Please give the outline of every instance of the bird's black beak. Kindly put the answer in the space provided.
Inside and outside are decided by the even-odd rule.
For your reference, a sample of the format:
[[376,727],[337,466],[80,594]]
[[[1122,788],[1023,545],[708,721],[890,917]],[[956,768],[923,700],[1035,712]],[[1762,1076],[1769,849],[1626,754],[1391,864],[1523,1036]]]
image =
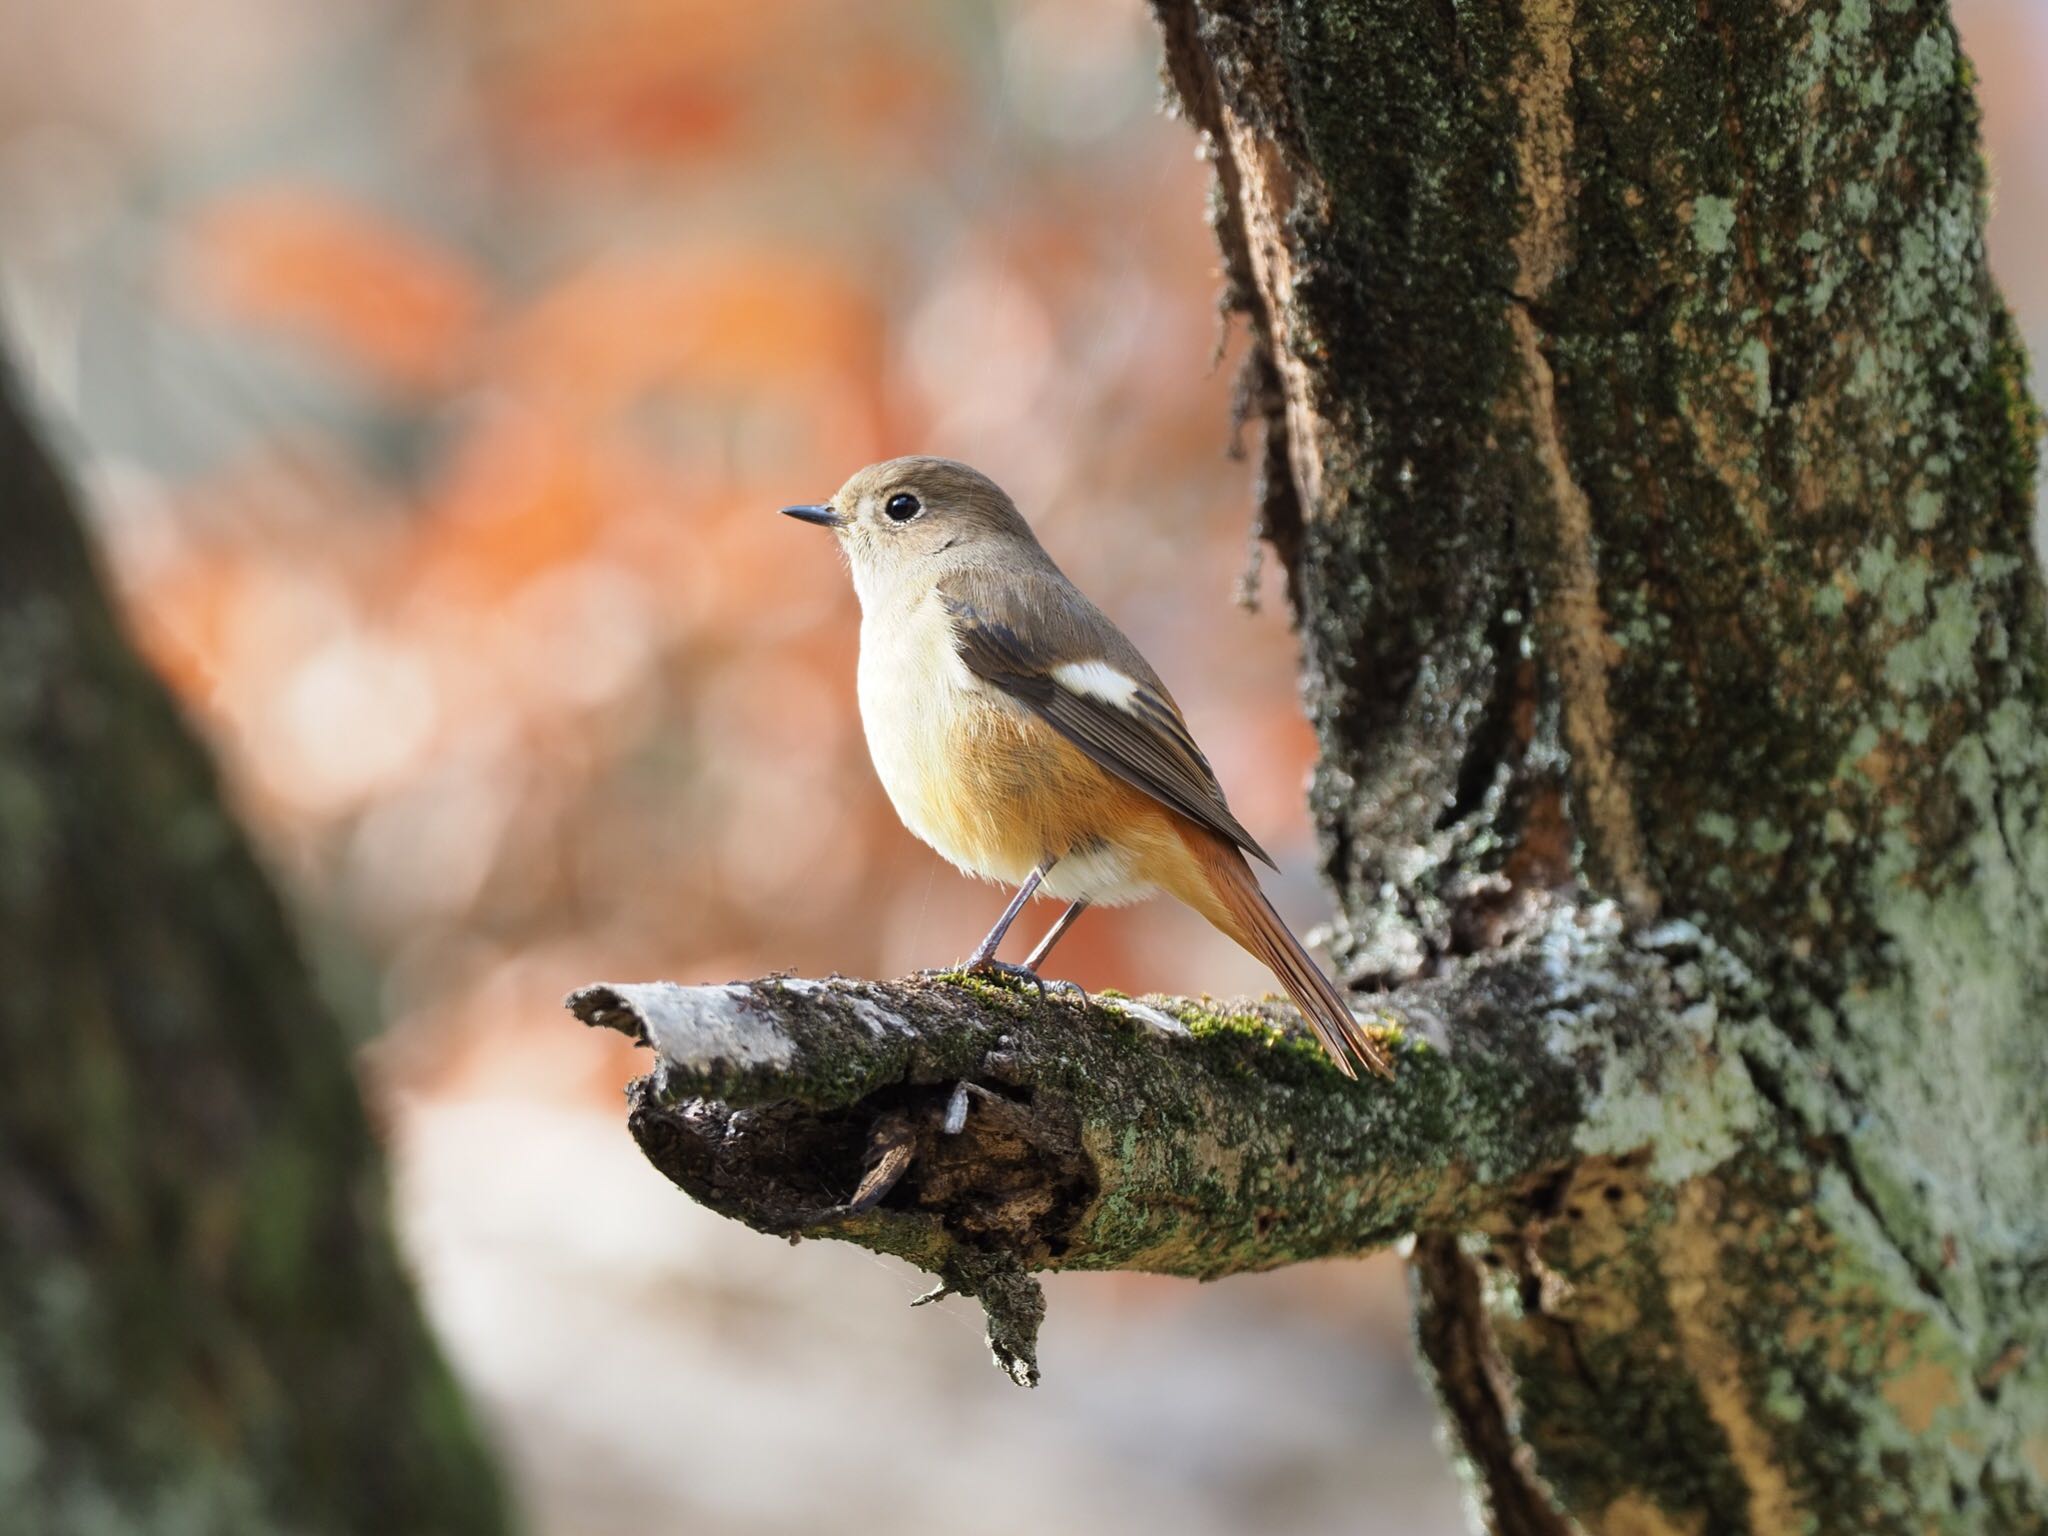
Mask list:
[[828,504],[810,504],[784,507],[780,509],[783,514],[800,520],[835,529],[843,525],[844,519]]

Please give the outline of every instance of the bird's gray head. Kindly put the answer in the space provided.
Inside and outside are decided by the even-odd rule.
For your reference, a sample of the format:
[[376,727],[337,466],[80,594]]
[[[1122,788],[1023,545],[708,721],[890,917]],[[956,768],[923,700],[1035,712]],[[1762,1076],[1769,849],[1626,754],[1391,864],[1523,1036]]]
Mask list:
[[864,600],[900,576],[915,575],[937,558],[1044,558],[1030,529],[1007,494],[989,478],[963,463],[938,457],[908,456],[870,465],[851,476],[828,503],[782,508],[785,514],[836,530]]

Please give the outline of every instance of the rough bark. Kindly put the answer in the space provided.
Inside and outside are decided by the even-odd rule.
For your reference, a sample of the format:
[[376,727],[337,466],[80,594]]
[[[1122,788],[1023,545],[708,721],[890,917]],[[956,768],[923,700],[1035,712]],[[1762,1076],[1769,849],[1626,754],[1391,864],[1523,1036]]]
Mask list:
[[1394,1084],[1370,1095],[1350,1090],[1288,1007],[1163,998],[1087,1000],[970,978],[884,984],[778,978],[724,986],[594,985],[568,1000],[584,1021],[621,1029],[655,1048],[661,1067],[631,1089],[630,1126],[651,1162],[703,1203],[767,1232],[844,1238],[906,1258],[988,1305],[998,1360],[1022,1381],[1035,1378],[1036,1270],[1123,1268],[1207,1279],[1384,1245],[1418,1228],[1474,1230],[1547,1208],[1565,1171],[1583,1160],[1572,1139],[1599,1087],[1605,1039],[1621,1036],[1647,1052],[1652,1024],[1673,1012],[1657,944],[1681,942],[1669,933],[1622,942],[1616,925],[1569,921],[1543,943],[1380,998],[1376,1017],[1403,1069]]
[[[804,1225],[873,1245],[890,1221],[921,1222],[898,1250],[921,1262],[973,1251],[1004,1274],[1073,1262],[1242,1268],[1414,1234],[1419,1340],[1492,1528],[1502,1532],[2042,1531],[2048,1516],[2048,629],[2029,537],[2038,432],[2017,340],[1985,270],[1975,102],[1945,7],[1909,0],[1702,0],[1698,5],[1156,0],[1174,93],[1213,157],[1227,292],[1254,337],[1245,397],[1265,422],[1260,522],[1288,566],[1321,762],[1313,797],[1349,980],[1395,1020],[1441,1019],[1436,1049],[1403,1044],[1396,1088],[1318,1083],[1290,1097],[1200,1039],[1135,1045],[1063,1004],[981,999],[1027,1020],[1018,1053],[891,1046],[823,1099],[797,1087],[844,1058],[812,1043],[791,992],[744,994],[795,1043],[745,1076],[748,1113],[840,1131],[839,1202],[873,1149],[872,1216]],[[962,1171],[929,1124],[949,1076],[981,1084],[1060,1128],[1004,1198],[1057,1213],[1016,1232],[930,1198],[911,1172],[937,1161],[951,1190],[1010,1168],[1008,1139]],[[730,1138],[715,1041],[683,1028],[635,1113],[676,1133],[665,1166],[702,1192]],[[1088,1214],[1120,1190],[1119,1209],[1230,1236],[1163,1250],[1099,1239]],[[891,1017],[959,1045],[958,1001],[890,992]],[[1257,1227],[1294,1150],[1338,1215],[1289,1185],[1288,1228]]]
[[386,1225],[384,1187],[341,1030],[316,996],[278,903],[223,806],[210,767],[160,686],[134,657],[114,623],[63,485],[0,365],[0,1512],[0,1526],[22,1536],[420,1532],[489,1533],[507,1524],[494,1476],[417,1310]]
[[2042,1082],[2048,1078],[2048,828],[2043,827],[2043,617],[2028,537],[2036,430],[2017,342],[1984,268],[1981,175],[1969,74],[1943,6],[1893,3],[1434,7],[1322,0],[1258,7],[1161,0],[1178,95],[1219,159],[1221,235],[1278,396],[1267,425],[1288,447],[1309,704],[1324,746],[1316,803],[1355,975],[1391,985],[1505,943],[1556,899],[1612,898],[1639,924],[1659,910],[1693,922],[1727,960],[1712,983],[1713,1106],[1733,1154],[1653,1180],[1642,1209],[1577,1199],[1512,1245],[1518,1294],[1488,1299],[1440,1242],[1418,1268],[1425,1348],[1504,1529],[1536,1528],[1493,1446],[1504,1425],[1568,1512],[1590,1530],[2036,1528],[2048,1453]]

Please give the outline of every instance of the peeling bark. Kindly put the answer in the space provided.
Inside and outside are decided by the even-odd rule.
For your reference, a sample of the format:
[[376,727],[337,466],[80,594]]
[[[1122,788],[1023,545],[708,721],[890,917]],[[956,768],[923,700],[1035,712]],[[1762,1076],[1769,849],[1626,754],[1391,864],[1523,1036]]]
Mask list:
[[1539,587],[1545,643],[1555,656],[1561,730],[1571,755],[1582,842],[1596,877],[1619,894],[1635,921],[1648,921],[1657,913],[1658,897],[1650,882],[1636,808],[1617,756],[1614,715],[1609,702],[1611,648],[1600,598],[1591,505],[1564,440],[1566,425],[1546,344],[1534,315],[1571,259],[1571,51],[1575,9],[1569,0],[1530,5],[1524,16],[1527,44],[1507,83],[1519,107],[1521,127],[1514,149],[1523,213],[1511,239],[1516,279],[1505,311],[1514,346],[1517,379],[1505,410],[1525,434],[1537,469],[1527,545],[1540,551]]
[[1514,1430],[1517,1413],[1511,1382],[1492,1335],[1478,1261],[1461,1251],[1456,1235],[1435,1232],[1418,1238],[1412,1264],[1417,1299],[1416,1342],[1445,1410],[1459,1430],[1489,1528],[1503,1536],[1566,1536],[1573,1528],[1535,1472],[1531,1455]]

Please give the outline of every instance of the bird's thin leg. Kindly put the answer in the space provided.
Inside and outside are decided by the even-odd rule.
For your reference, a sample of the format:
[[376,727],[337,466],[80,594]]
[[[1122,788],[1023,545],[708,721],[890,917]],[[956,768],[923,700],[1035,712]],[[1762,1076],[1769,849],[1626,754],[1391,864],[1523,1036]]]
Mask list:
[[975,949],[965,964],[970,968],[984,967],[992,962],[1006,932],[1055,861],[1048,859],[1032,870],[989,932]]
[[1024,969],[1036,973],[1060,938],[1089,904],[1085,898],[1071,904],[1041,940],[1024,962]]

